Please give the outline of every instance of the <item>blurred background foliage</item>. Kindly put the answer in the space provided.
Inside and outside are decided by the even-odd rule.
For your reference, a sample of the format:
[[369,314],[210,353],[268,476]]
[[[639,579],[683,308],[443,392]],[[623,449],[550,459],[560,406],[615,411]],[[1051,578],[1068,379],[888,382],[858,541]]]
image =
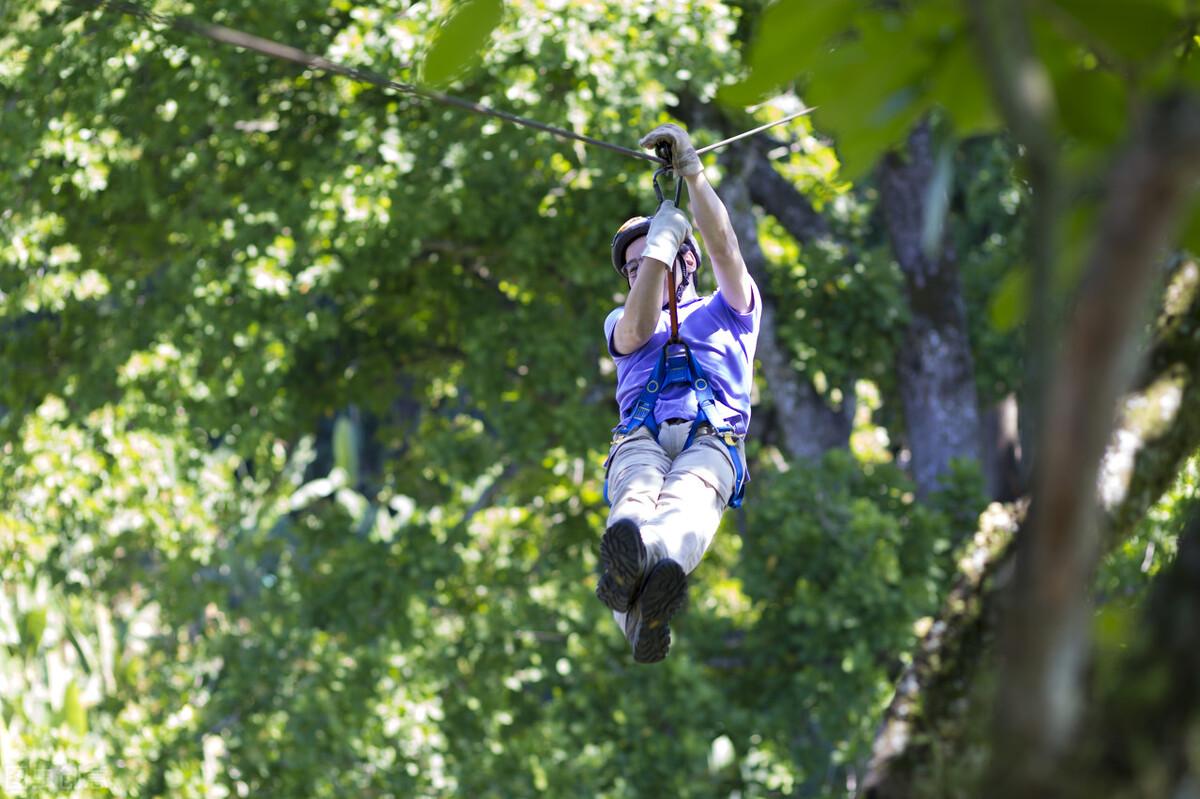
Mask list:
[[[931,108],[947,132],[946,241],[957,251],[981,407],[1020,390],[1023,298],[1018,289],[1028,192],[972,59],[956,5],[943,0],[890,4],[822,2],[490,2],[159,0],[153,11],[198,17],[628,146],[686,97],[746,107],[820,66],[800,93],[820,110],[772,134],[797,143],[776,166],[830,224],[829,238],[799,242],[771,215],[757,216],[781,345],[793,369],[834,402],[856,398],[853,445],[805,464],[768,439],[752,445],[754,482],[698,571],[667,662],[639,668],[592,590],[603,517],[601,463],[615,414],[601,322],[624,295],[608,264],[607,241],[622,219],[653,209],[649,168],[611,154],[178,34],[119,12],[39,0],[0,6],[0,579],[0,795],[88,796],[734,796],[851,795],[894,680],[952,583],[958,552],[988,500],[975,462],[956,463],[933,494],[920,497],[905,469],[905,427],[892,370],[909,316],[903,278],[883,229],[870,166]],[[1037,39],[1069,89],[1062,119],[1084,173],[1124,134],[1122,100],[1131,87],[1088,62],[1078,43],[1043,25]],[[1181,512],[1200,483],[1194,461],[1103,569],[1098,592],[1130,607],[1172,552]],[[1160,39],[1082,12],[1109,55],[1134,66],[1133,87],[1172,79],[1175,61],[1151,58]],[[860,35],[822,61],[815,55],[854,18]],[[1172,32],[1181,12],[1165,0],[1143,9]],[[1125,616],[1102,617],[1114,647]],[[694,126],[697,142],[717,141],[722,131]],[[769,103],[752,113],[761,122],[784,113]]]

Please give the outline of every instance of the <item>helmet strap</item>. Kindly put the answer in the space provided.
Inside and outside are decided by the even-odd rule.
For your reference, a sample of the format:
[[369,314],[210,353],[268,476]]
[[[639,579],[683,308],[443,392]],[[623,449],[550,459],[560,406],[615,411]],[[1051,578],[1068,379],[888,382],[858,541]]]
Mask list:
[[690,274],[686,269],[686,265],[684,265],[682,279],[676,290],[676,302],[681,303],[685,291],[689,285],[690,281]]
[[[687,271],[685,262],[682,257],[677,255],[675,262],[671,268],[674,269],[675,264],[679,264],[682,274],[682,279],[676,287],[675,299],[677,304],[681,303],[685,291],[690,284],[691,273]],[[664,311],[669,305],[663,305]]]

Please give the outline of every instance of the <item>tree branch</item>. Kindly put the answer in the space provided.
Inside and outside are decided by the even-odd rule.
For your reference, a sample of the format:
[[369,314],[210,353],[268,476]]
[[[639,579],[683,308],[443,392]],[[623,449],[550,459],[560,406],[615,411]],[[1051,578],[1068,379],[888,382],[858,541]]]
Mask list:
[[827,222],[792,184],[778,172],[760,148],[746,147],[742,149],[743,157],[750,163],[747,179],[751,200],[762,207],[764,211],[777,219],[784,228],[798,243],[807,244],[832,235]]
[[931,200],[930,193],[935,171],[934,142],[928,119],[918,124],[909,135],[904,153],[888,153],[879,166],[878,176],[881,204],[892,249],[904,277],[910,317],[902,346],[897,350],[895,372],[903,405],[914,478],[919,495],[928,496],[940,486],[940,479],[955,458],[980,460],[981,433],[972,354],[955,252],[943,240],[935,254],[926,253],[921,241]]

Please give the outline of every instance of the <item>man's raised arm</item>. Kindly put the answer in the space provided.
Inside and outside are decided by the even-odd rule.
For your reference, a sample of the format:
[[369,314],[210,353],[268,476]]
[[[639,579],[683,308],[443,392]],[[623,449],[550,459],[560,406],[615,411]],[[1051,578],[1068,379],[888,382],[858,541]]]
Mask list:
[[677,125],[665,124],[653,130],[640,141],[641,146],[651,148],[664,141],[671,145],[674,173],[686,179],[691,209],[706,249],[712,261],[714,273],[721,293],[733,310],[740,313],[747,313],[752,307],[752,283],[743,258],[726,208],[704,175],[703,166],[687,133]]
[[667,268],[673,268],[677,252],[691,230],[685,214],[669,200],[662,203],[652,220],[640,253],[644,265],[638,270],[626,302],[624,314],[618,322],[613,334],[613,345],[618,354],[627,355],[641,348],[652,337],[660,318],[663,299],[663,281]]

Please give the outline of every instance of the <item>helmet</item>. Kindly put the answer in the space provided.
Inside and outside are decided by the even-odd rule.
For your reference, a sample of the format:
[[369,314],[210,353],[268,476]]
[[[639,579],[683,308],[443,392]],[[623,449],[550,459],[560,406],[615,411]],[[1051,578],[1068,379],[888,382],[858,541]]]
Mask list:
[[[611,257],[614,269],[624,277],[623,268],[625,263],[624,256],[627,248],[634,240],[647,234],[651,223],[651,217],[636,216],[627,220],[620,227],[613,238],[611,246]],[[681,248],[690,249],[696,261],[698,270],[702,260],[698,245],[693,236],[689,233],[685,239]]]

